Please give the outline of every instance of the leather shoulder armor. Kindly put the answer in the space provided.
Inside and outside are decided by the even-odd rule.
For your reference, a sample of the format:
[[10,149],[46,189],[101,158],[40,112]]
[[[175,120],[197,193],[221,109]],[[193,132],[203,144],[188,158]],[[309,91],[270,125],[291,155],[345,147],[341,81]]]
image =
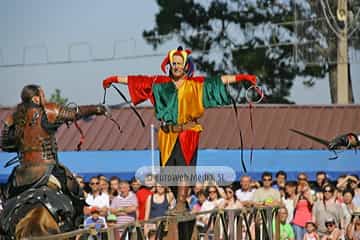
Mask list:
[[47,117],[47,118],[50,123],[54,123],[55,122],[58,115],[59,115],[60,110],[61,106],[55,103],[46,103],[44,107]]

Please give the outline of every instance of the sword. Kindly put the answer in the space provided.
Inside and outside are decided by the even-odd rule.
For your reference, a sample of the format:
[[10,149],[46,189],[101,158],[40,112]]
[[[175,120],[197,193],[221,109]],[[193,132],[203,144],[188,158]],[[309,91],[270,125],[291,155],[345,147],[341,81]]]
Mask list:
[[323,145],[328,146],[330,142],[330,141],[317,137],[301,131],[294,129],[288,129],[291,131],[298,134],[306,137]]
[[[308,138],[314,141],[326,146],[328,148],[330,141],[323,139],[313,135],[311,135],[307,133],[294,129],[288,129],[291,131],[300,135]],[[334,156],[330,157],[329,156],[329,160],[334,160],[338,158],[337,152],[335,150],[331,150],[334,154]]]

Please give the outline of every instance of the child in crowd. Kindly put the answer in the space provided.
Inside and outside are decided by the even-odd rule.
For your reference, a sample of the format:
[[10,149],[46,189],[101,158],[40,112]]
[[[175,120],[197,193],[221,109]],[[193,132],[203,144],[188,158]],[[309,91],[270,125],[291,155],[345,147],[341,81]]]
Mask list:
[[104,217],[100,216],[100,210],[96,207],[92,207],[90,210],[91,215],[85,219],[84,224],[85,228],[90,228],[92,227],[96,229],[97,231],[101,229],[102,228],[106,228],[107,226],[106,221]]
[[322,240],[340,240],[342,236],[341,230],[338,227],[337,229],[336,223],[334,219],[329,219],[325,221],[325,225],[327,229],[327,230],[326,234],[322,236]]
[[317,231],[317,227],[315,223],[310,221],[305,224],[305,228],[306,232],[304,235],[303,240],[318,240],[320,239],[318,234]]
[[[91,207],[90,212],[91,215],[85,219],[84,223],[84,227],[87,228],[94,228],[96,231],[97,232],[101,229],[103,228],[107,228],[107,224],[105,218],[101,216],[100,215],[100,210],[96,207]],[[101,239],[101,233],[97,233],[96,235],[97,236],[88,236],[88,239],[90,240],[97,239]]]
[[108,215],[106,220],[107,220],[108,227],[112,227],[112,226],[116,225],[117,221],[117,219],[116,215],[112,214],[110,214]]

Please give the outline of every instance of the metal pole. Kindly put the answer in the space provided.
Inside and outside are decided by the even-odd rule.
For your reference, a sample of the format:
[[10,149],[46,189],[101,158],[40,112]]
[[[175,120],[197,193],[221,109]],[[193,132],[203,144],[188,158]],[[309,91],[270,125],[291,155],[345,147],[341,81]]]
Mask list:
[[347,9],[347,0],[338,0],[338,10],[342,17],[341,19],[340,18],[338,13],[338,18],[339,20],[343,20],[344,24],[344,28],[340,32],[340,37],[338,38],[337,57],[337,104],[349,104],[349,91],[348,68],[348,40],[347,36],[348,32]]
[[151,124],[150,130],[151,142],[151,152],[152,168],[152,173],[154,176],[155,172],[155,144],[154,140],[155,130],[154,124]]

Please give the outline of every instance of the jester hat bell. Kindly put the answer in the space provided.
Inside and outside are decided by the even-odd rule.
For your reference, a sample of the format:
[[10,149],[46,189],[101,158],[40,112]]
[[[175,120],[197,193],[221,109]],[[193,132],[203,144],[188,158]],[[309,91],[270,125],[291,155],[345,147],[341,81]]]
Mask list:
[[161,69],[164,73],[168,72],[166,70],[166,65],[170,64],[171,65],[172,65],[174,56],[177,55],[182,57],[184,61],[184,67],[186,72],[188,76],[192,76],[194,72],[194,65],[190,56],[189,58],[189,56],[192,52],[191,50],[187,49],[183,50],[182,46],[180,46],[176,49],[170,50],[167,55],[164,59],[161,64]]

